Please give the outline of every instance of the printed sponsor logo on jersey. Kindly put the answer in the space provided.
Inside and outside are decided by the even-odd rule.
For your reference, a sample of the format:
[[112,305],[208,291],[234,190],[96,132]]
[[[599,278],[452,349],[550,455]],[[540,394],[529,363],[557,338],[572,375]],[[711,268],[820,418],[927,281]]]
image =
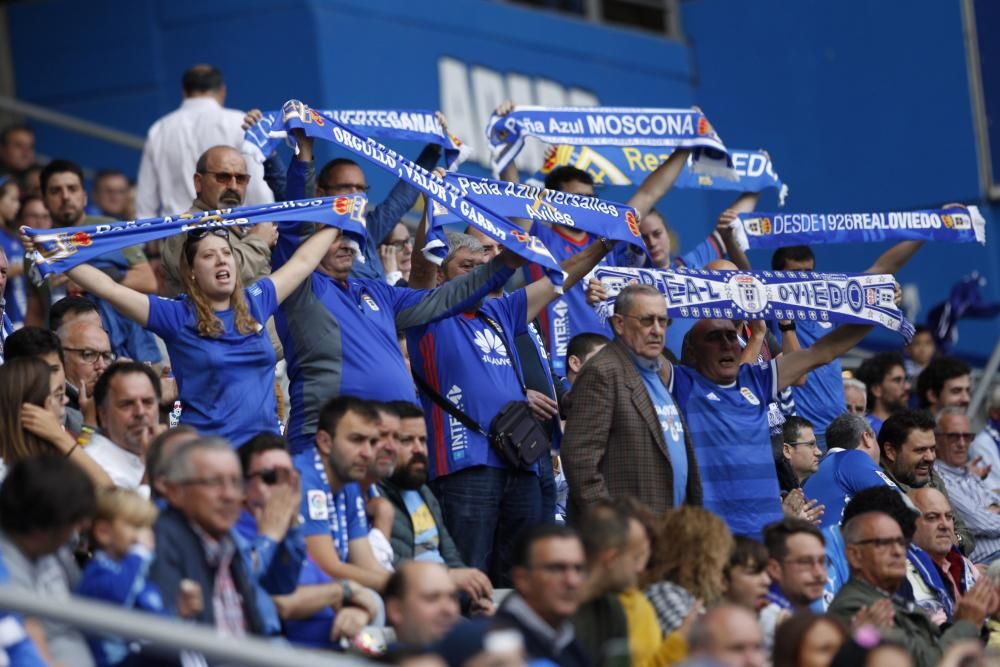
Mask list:
[[484,363],[496,366],[504,365],[509,366],[511,362],[507,354],[504,343],[496,333],[491,329],[485,329],[476,331],[473,341],[483,354],[481,358]]
[[366,293],[362,295],[362,299],[371,310],[376,312],[380,311],[380,309],[373,299]]

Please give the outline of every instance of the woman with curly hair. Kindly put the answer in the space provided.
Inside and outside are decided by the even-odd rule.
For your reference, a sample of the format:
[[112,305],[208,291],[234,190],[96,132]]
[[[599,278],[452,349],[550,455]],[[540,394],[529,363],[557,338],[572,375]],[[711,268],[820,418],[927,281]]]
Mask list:
[[733,546],[733,538],[724,521],[712,512],[696,506],[685,505],[664,514],[659,521],[654,534],[652,554],[640,584],[656,610],[658,619],[665,635],[675,631],[699,604],[710,606],[719,600],[723,591],[723,573]]
[[278,432],[277,405],[274,390],[275,352],[264,325],[280,304],[316,268],[340,233],[336,228],[324,227],[303,243],[283,266],[244,289],[232,248],[229,231],[223,227],[202,227],[188,232],[180,258],[180,270],[186,293],[177,299],[167,299],[138,292],[116,282],[94,267],[84,263],[66,272],[69,277],[88,292],[110,303],[117,311],[160,336],[166,344],[183,408],[181,422],[191,425],[201,433],[221,436],[238,446],[260,432]]
[[15,463],[27,458],[48,455],[62,455],[80,466],[98,487],[112,487],[113,483],[106,473],[77,443],[76,439],[62,428],[67,400],[65,392],[64,377],[61,372],[53,373],[48,364],[35,357],[17,357],[0,366],[0,481],[5,477],[7,469]]

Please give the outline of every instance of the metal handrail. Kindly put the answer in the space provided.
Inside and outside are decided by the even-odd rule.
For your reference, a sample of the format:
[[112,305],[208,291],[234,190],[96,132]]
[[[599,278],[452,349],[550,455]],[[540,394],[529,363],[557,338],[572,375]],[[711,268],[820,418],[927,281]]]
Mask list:
[[33,104],[8,96],[0,96],[0,109],[16,113],[41,122],[105,141],[141,151],[145,143],[145,138],[126,132],[122,131]]
[[120,637],[146,642],[154,647],[177,651],[193,651],[204,655],[208,660],[251,667],[271,667],[275,665],[294,665],[298,667],[366,667],[372,664],[355,656],[295,648],[255,637],[233,638],[221,636],[212,628],[129,610],[113,605],[72,596],[68,599],[53,600],[26,589],[0,585],[0,608],[28,616],[42,617],[72,626],[86,632]]

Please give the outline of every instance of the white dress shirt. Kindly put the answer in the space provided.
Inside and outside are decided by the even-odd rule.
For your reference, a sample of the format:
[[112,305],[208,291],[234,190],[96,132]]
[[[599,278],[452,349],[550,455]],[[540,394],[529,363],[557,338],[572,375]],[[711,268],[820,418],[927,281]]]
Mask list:
[[[158,120],[149,130],[138,175],[136,202],[137,218],[158,217],[187,211],[195,198],[193,178],[198,158],[208,149],[217,145],[228,145],[240,151],[244,133],[241,127],[244,112],[223,107],[212,97],[186,98],[179,108]],[[245,205],[254,205],[273,202],[273,195],[263,179],[263,165],[248,154],[244,154],[250,179],[246,192]]]
[[117,487],[125,488],[137,491],[148,498],[149,494],[149,486],[142,484],[145,468],[144,460],[133,453],[117,445],[101,434],[94,433],[84,448],[85,453],[89,455],[96,463],[102,467]]

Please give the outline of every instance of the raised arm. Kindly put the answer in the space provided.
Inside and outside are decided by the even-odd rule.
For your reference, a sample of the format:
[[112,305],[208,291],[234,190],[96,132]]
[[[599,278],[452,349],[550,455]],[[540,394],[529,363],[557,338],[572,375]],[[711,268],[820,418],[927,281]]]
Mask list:
[[408,286],[415,289],[432,289],[436,284],[436,266],[425,257],[422,250],[426,242],[426,232],[429,222],[430,208],[434,204],[425,197],[424,210],[419,223],[415,232],[413,250],[411,257],[411,268]]
[[627,203],[635,208],[641,217],[646,215],[671,189],[682,170],[690,154],[690,149],[675,149],[669,157],[648,176]]
[[[515,183],[519,182],[519,174],[516,166],[513,160],[499,173],[499,179],[505,181]],[[515,106],[513,101],[509,100],[505,100],[495,109],[494,113],[499,116],[505,116],[512,112]]]
[[802,375],[820,366],[828,364],[860,342],[874,328],[869,325],[848,324],[838,327],[818,340],[813,346],[783,355],[776,360],[778,371],[778,392],[791,384]]
[[880,256],[864,273],[871,274],[895,274],[904,266],[923,245],[924,241],[902,241],[892,247]]
[[81,264],[67,271],[66,275],[84,290],[108,302],[120,313],[144,327],[148,325],[149,311],[149,297],[145,294],[118,283],[113,280],[103,272],[88,264]]
[[720,236],[731,261],[741,270],[751,270],[751,264],[745,253],[735,240],[731,225],[739,214],[752,212],[755,208],[759,199],[759,193],[747,192],[740,195],[729,209],[723,212],[718,221],[716,231]]
[[[593,269],[610,251],[614,247],[614,243],[607,243],[603,240],[591,244],[585,250],[572,256],[560,265],[567,274],[563,287],[565,293]],[[531,322],[552,301],[559,296],[547,275],[525,287],[527,298],[527,321]]]

